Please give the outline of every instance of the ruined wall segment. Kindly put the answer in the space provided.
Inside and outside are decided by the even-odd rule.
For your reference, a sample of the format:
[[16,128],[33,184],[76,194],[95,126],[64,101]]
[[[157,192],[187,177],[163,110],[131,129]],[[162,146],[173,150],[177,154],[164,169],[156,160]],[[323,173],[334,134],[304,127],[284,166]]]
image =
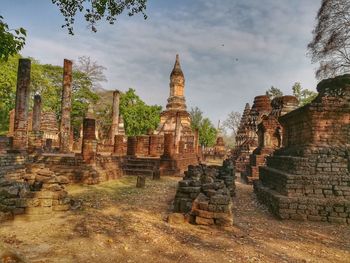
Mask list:
[[259,200],[268,206],[273,213],[283,219],[294,219],[350,223],[350,160],[349,156],[350,148],[350,75],[344,75],[334,78],[321,81],[317,87],[319,94],[312,102],[279,118],[279,121],[283,127],[283,147],[275,151],[273,155],[267,158],[267,166],[260,168],[260,180],[255,182],[254,187]]

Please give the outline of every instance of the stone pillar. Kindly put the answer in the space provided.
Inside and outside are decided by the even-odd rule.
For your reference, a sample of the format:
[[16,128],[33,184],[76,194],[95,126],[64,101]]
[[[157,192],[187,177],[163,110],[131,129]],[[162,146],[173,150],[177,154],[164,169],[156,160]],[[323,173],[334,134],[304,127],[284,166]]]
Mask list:
[[28,141],[27,133],[28,123],[28,112],[30,93],[30,81],[31,61],[28,59],[19,59],[18,72],[17,77],[16,100],[15,110],[14,125],[14,129],[13,148],[16,150],[26,150]]
[[194,150],[197,155],[199,152],[199,129],[195,129],[194,136]]
[[169,158],[173,157],[174,153],[174,135],[171,133],[166,133],[168,134],[164,134],[164,148],[163,157],[167,157]]
[[32,131],[34,132],[38,132],[40,131],[41,121],[41,96],[39,95],[35,95],[34,98],[33,114],[32,121]]
[[71,125],[71,107],[72,101],[71,103],[72,97],[72,61],[66,59],[64,60],[63,77],[63,86],[61,106],[61,112],[60,135],[60,153],[66,153],[70,152],[70,147]]
[[119,156],[125,155],[124,154],[124,136],[122,135],[115,135],[114,140],[114,154],[118,155]]
[[158,150],[159,140],[159,136],[157,135],[150,135],[149,142],[149,154],[151,157],[155,157],[159,155]]
[[129,136],[127,139],[127,155],[130,156],[136,156],[137,140],[138,139],[134,136]]
[[83,122],[83,135],[82,150],[82,154],[83,158],[87,163],[91,163],[95,162],[96,155],[97,149],[97,143],[95,133],[96,126],[95,128],[96,123],[95,119],[85,118]]
[[120,92],[117,90],[116,89],[113,93],[113,98],[112,113],[112,117],[111,136],[111,143],[114,144],[114,141],[115,135],[118,135],[119,127],[119,112],[120,96]]

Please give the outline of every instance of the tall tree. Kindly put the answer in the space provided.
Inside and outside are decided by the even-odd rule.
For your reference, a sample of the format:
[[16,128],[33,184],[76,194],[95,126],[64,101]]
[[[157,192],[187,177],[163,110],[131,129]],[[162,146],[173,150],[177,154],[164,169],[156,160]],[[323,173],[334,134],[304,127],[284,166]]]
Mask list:
[[213,146],[215,143],[217,133],[216,129],[212,123],[209,118],[204,118],[203,113],[198,107],[193,107],[195,108],[191,108],[190,112],[191,118],[191,126],[193,130],[198,129],[199,131],[199,141],[201,146],[208,147]]
[[189,111],[191,118],[191,126],[193,130],[199,129],[202,121],[203,119],[203,112],[197,107],[193,108],[191,108],[190,113]]
[[271,88],[266,91],[266,95],[270,97],[270,99],[274,99],[272,98],[283,96],[283,92],[279,89],[273,86],[271,86]]
[[82,56],[78,58],[78,62],[74,64],[76,70],[85,73],[87,77],[89,77],[93,85],[93,89],[95,90],[97,89],[101,89],[101,82],[106,82],[107,80],[106,76],[105,76],[104,72],[107,68],[103,66],[99,65],[97,61],[93,61],[89,56]]
[[204,118],[201,122],[199,130],[199,140],[201,145],[205,147],[212,147],[215,143],[217,134],[217,130],[216,129],[212,123],[208,118]]
[[297,82],[293,85],[292,89],[293,91],[293,95],[297,98],[299,102],[299,106],[302,106],[306,104],[311,102],[317,95],[317,93],[313,91],[307,89],[303,89],[300,84],[301,83]]
[[116,20],[118,15],[121,15],[125,10],[130,17],[140,12],[146,20],[147,16],[145,13],[147,0],[52,0],[52,4],[53,3],[57,5],[61,13],[65,19],[65,24],[61,27],[67,27],[69,34],[73,34],[73,25],[78,12],[82,13],[86,21],[93,32],[97,32],[96,26],[99,21],[104,18],[108,23],[113,24]]
[[316,17],[317,23],[315,28],[313,31],[313,39],[308,45],[308,49],[313,63],[321,63],[316,73],[316,78],[321,79],[331,77],[350,72],[350,12],[350,0],[322,0],[321,6]]
[[236,136],[239,125],[240,125],[241,115],[239,112],[231,111],[233,112],[230,112],[227,118],[223,123],[223,127],[227,129],[232,131],[234,137],[235,136]]

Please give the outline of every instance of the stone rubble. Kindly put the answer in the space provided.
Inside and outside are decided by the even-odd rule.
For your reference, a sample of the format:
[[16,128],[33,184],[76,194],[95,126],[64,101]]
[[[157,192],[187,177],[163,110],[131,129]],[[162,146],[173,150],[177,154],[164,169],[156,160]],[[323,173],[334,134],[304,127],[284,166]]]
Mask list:
[[232,225],[233,220],[232,215],[232,198],[235,193],[235,186],[234,181],[235,177],[232,163],[228,160],[225,160],[222,167],[218,166],[207,166],[202,164],[197,166],[189,166],[182,181],[178,182],[178,187],[174,202],[174,212],[188,214],[190,222],[201,225],[214,225],[225,226]]

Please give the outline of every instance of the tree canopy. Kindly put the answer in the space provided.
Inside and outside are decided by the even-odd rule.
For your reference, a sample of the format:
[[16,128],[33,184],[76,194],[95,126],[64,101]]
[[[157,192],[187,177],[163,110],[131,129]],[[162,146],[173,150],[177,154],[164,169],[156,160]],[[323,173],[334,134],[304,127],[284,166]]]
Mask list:
[[156,105],[148,105],[143,101],[140,98],[136,93],[134,89],[130,89],[126,92],[121,94],[120,101],[120,114],[123,116],[125,129],[128,136],[133,136],[145,134],[150,130],[155,130],[160,122],[160,114],[163,107]]
[[297,82],[293,85],[292,89],[293,91],[293,95],[297,98],[299,102],[299,106],[302,106],[306,104],[311,102],[317,95],[317,93],[313,91],[307,89],[303,89],[300,84],[301,83]]
[[125,10],[130,17],[136,14],[141,13],[146,20],[147,16],[145,13],[147,0],[98,0],[94,1],[90,0],[52,0],[52,3],[56,4],[61,12],[65,19],[65,24],[61,26],[68,29],[69,34],[74,34],[73,27],[77,13],[82,13],[86,21],[93,32],[96,32],[97,30],[96,26],[98,22],[104,18],[109,24],[114,24],[117,18],[117,16],[122,14]]
[[316,72],[316,78],[321,79],[331,77],[350,72],[350,55],[349,51],[350,45],[350,1],[346,0],[322,0],[321,6],[316,17],[317,23],[313,32],[313,39],[308,45],[308,49],[312,59],[312,62],[321,64]]
[[266,92],[266,95],[270,97],[270,99],[274,99],[272,98],[283,96],[283,92],[280,89],[273,86],[271,86],[270,89],[269,88]]
[[232,131],[234,137],[235,136],[236,136],[239,125],[240,125],[241,116],[242,115],[238,112],[233,111],[229,113],[227,118],[226,119],[223,123],[223,127],[227,129]]
[[[302,106],[306,104],[311,102],[317,95],[317,93],[313,91],[307,89],[303,89],[300,84],[301,83],[297,82],[292,86],[293,95],[297,98],[299,102],[299,106]],[[267,95],[272,99],[276,97],[278,97],[283,96],[283,92],[279,89],[272,86],[271,87],[271,88],[266,91],[266,95]]]
[[13,30],[9,29],[9,28],[8,24],[4,22],[4,18],[0,14],[0,61],[5,61],[11,56],[16,54],[22,49],[25,44],[26,30],[22,28],[15,29]]

